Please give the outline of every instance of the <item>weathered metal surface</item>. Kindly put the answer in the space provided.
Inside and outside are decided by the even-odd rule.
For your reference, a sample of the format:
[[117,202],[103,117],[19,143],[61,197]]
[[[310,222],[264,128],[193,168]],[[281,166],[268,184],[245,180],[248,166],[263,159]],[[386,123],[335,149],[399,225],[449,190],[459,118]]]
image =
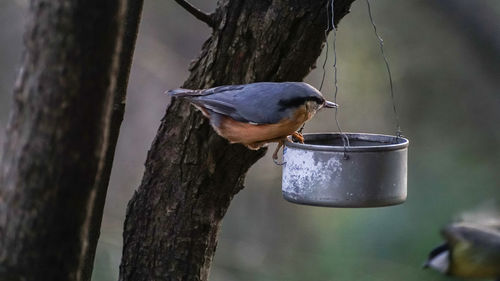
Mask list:
[[[347,133],[351,145],[343,147],[341,134],[305,134],[305,144],[286,142],[283,157],[282,193],[285,199],[294,203],[310,205],[334,207],[372,207],[393,205],[403,203],[407,196],[407,150],[409,142],[406,138],[392,136],[372,134],[359,134]],[[349,159],[344,159],[346,154]]]

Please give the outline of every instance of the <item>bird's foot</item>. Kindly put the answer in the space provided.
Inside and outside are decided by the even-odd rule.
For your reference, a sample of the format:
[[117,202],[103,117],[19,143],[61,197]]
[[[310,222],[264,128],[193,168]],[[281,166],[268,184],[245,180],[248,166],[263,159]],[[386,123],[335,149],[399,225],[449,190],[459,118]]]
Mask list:
[[304,138],[302,134],[298,132],[294,132],[292,135],[292,140],[295,142],[299,142],[303,144],[304,144]]
[[284,143],[285,139],[281,139],[283,140],[278,141],[278,144],[274,152],[273,153],[272,157],[273,161],[276,165],[280,165],[280,166],[285,164],[285,162],[279,162],[278,159],[278,155],[279,151],[284,145]]
[[261,148],[261,147],[265,145],[265,143],[261,143],[255,142],[257,143],[244,144],[248,149],[253,150],[257,150]]

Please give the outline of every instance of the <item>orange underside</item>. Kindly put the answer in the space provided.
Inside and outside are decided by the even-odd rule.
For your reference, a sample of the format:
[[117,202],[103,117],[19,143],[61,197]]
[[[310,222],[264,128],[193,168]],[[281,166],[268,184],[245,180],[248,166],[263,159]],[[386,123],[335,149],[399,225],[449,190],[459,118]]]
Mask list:
[[266,143],[279,141],[297,131],[302,125],[305,122],[311,117],[307,112],[304,105],[297,110],[292,118],[284,119],[278,123],[274,124],[264,124],[256,125],[237,121],[231,118],[226,117],[222,120],[221,125],[216,131],[223,137],[234,143],[242,143],[253,149],[257,149]]

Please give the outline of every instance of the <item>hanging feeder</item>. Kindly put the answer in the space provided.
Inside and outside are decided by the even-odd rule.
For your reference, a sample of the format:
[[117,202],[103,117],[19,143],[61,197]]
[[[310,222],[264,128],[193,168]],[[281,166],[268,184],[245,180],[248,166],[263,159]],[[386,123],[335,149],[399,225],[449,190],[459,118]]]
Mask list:
[[[374,207],[394,205],[402,203],[407,199],[407,153],[409,143],[408,139],[402,137],[397,113],[391,74],[388,61],[384,53],[383,42],[377,31],[371,12],[369,0],[366,0],[371,23],[380,46],[380,50],[388,73],[390,91],[396,123],[396,136],[376,134],[354,133],[342,133],[337,116],[338,108],[335,109],[335,119],[339,133],[304,134],[304,144],[287,141],[284,145],[283,158],[282,191],[284,199],[294,203],[309,205],[333,207]],[[333,33],[334,75],[334,103],[338,92],[337,81],[337,60],[335,43],[336,39],[336,29],[334,23],[334,1],[330,0],[327,6],[327,27],[325,31],[326,38],[330,28]],[[325,68],[328,57],[328,39],[324,64],[323,65],[323,76],[320,88],[322,88],[325,76]]]
[[361,134],[345,133],[349,140],[350,145],[345,147],[342,140],[342,134],[330,133],[321,133],[317,134],[304,134],[305,144],[289,142],[285,143],[283,158],[282,189],[283,197],[288,201],[300,204],[333,207],[373,207],[393,205],[403,203],[407,195],[407,150],[409,141],[402,137],[374,134]]

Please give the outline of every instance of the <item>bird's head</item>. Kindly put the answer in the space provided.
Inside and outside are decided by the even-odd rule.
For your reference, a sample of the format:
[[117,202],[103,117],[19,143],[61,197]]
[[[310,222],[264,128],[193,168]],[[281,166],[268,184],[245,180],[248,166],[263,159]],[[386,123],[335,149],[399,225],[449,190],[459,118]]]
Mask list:
[[336,103],[328,101],[324,98],[320,91],[308,84],[307,84],[303,87],[307,88],[306,95],[304,96],[305,104],[307,110],[312,117],[318,110],[319,110],[324,107],[325,108],[337,108],[338,106]]
[[423,267],[426,268],[431,268],[441,273],[446,274],[448,273],[450,265],[450,249],[448,244],[446,243],[445,243],[441,245],[432,250],[429,255],[428,260],[424,263]]
[[311,118],[315,115],[317,111],[323,108],[337,108],[337,104],[326,100],[321,96],[314,95],[312,96],[301,97],[297,97],[290,99],[284,99],[279,102],[281,107],[280,111],[286,111],[291,109],[304,108],[307,114],[307,119]]
[[319,110],[324,107],[325,108],[337,108],[338,106],[337,104],[332,102],[328,101],[322,97],[316,98],[318,97],[313,97],[312,99],[305,102],[305,106],[309,114],[313,115]]
[[280,108],[281,107],[280,111],[284,111],[288,109],[301,107],[304,106],[309,116],[309,118],[315,115],[316,112],[322,108],[336,108],[339,106],[333,102],[327,101],[319,91],[310,85],[305,83],[296,83],[297,87],[286,91],[287,94],[283,96],[279,103]]

